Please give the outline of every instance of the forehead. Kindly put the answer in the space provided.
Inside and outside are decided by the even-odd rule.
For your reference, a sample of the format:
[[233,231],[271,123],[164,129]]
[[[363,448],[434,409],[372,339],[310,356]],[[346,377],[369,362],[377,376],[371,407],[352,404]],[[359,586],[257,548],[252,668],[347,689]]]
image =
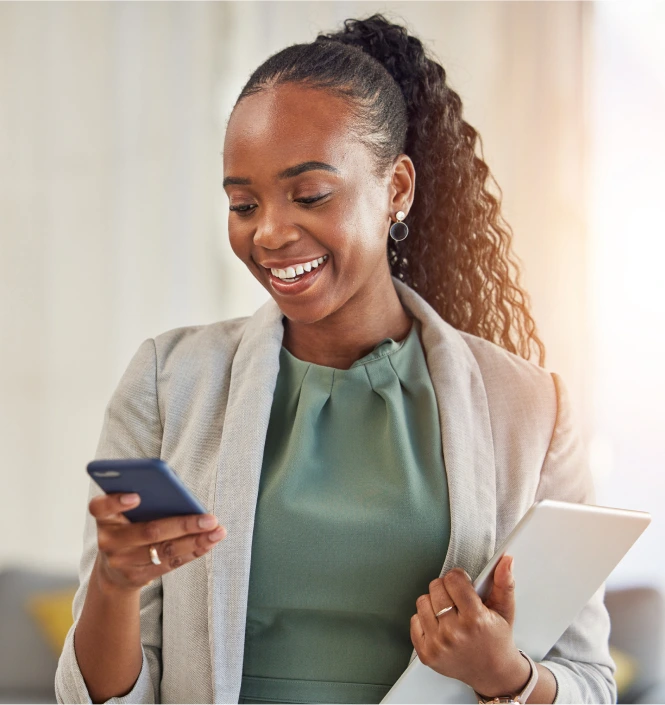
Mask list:
[[224,173],[242,176],[258,169],[264,172],[273,166],[277,170],[289,165],[309,160],[329,161],[339,165],[357,150],[351,148],[357,143],[350,128],[351,110],[347,101],[325,90],[309,88],[294,84],[284,84],[247,97],[237,104],[228,123],[224,146]]

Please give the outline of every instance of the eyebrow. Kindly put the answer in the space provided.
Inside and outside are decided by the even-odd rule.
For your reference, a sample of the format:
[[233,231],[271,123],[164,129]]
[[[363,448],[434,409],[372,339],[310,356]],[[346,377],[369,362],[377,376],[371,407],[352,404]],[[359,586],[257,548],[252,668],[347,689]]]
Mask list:
[[[337,168],[327,163],[316,161],[307,161],[288,168],[278,173],[277,178],[281,180],[295,177],[305,172],[315,170],[323,170],[339,174],[340,172]],[[223,179],[223,187],[230,185],[249,185],[252,183],[249,178],[228,176]]]

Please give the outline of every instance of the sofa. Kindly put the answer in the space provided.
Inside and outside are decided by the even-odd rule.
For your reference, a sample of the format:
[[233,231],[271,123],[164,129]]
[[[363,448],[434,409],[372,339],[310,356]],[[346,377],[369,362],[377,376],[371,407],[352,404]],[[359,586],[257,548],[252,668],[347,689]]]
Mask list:
[[[55,703],[54,680],[58,659],[66,634],[72,623],[71,602],[78,583],[78,576],[18,566],[8,566],[0,571],[0,703]],[[661,592],[652,587],[641,586],[622,589],[607,589],[605,601],[613,623],[610,644],[617,667],[618,703],[665,703],[665,601]]]

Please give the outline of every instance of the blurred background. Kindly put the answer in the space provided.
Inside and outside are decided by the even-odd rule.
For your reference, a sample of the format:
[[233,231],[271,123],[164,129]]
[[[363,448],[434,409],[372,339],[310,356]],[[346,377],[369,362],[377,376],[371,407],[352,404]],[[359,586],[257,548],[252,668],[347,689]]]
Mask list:
[[94,455],[106,404],[139,343],[170,328],[252,314],[269,296],[231,252],[226,229],[228,202],[222,188],[222,147],[226,122],[238,93],[257,64],[288,44],[313,40],[317,32],[336,30],[344,19],[380,12],[407,25],[437,56],[464,103],[466,119],[481,132],[485,158],[503,191],[503,211],[514,232],[514,246],[547,354],[547,367],[563,375],[572,396],[596,481],[598,504],[650,511],[654,521],[607,582],[621,702],[665,702],[662,595],[665,591],[665,447],[664,229],[662,224],[665,103],[664,3],[653,2],[272,2],[0,3],[0,446],[3,450],[0,543],[0,702],[54,702],[52,682],[61,636],[71,622],[71,591],[76,584],[88,487],[85,465]]

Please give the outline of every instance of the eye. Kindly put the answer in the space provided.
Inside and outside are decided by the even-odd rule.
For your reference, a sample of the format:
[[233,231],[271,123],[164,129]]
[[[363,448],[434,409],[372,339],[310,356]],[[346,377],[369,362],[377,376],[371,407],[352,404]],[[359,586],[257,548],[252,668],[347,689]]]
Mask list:
[[250,209],[256,208],[252,203],[248,205],[229,206],[229,210],[236,212],[241,215],[246,215],[252,211]]
[[304,204],[310,204],[318,201],[331,194],[327,193],[311,197],[296,199],[294,200]]
[[[246,216],[252,213],[257,206],[253,204],[243,205],[229,206],[229,210],[237,213],[242,216]],[[308,205],[321,200],[331,194],[329,193],[297,199],[293,202],[303,203],[301,204]]]

